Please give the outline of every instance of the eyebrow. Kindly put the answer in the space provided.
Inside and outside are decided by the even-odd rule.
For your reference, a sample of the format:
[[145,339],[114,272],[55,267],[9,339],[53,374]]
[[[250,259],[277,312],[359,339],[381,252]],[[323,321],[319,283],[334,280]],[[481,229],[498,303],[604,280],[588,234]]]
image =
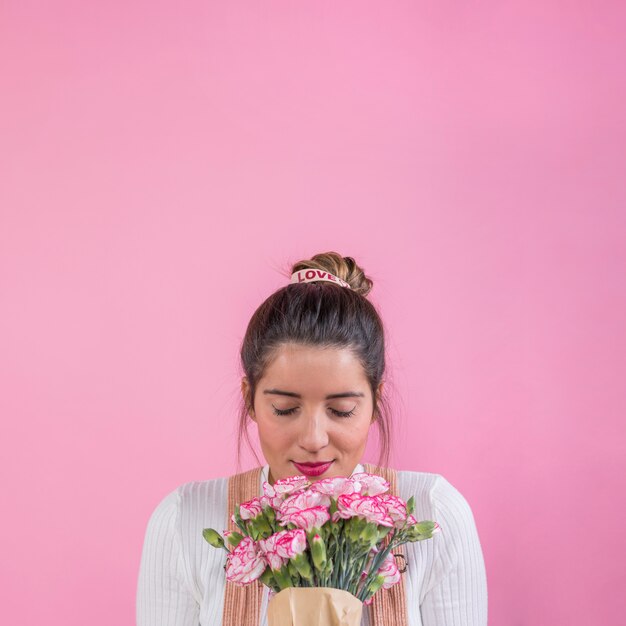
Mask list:
[[[327,400],[339,398],[364,397],[364,393],[360,392],[349,391],[340,393],[328,395],[325,399]],[[299,394],[292,392],[285,391],[277,389],[267,389],[263,391],[264,394],[281,395],[297,398],[303,397]]]

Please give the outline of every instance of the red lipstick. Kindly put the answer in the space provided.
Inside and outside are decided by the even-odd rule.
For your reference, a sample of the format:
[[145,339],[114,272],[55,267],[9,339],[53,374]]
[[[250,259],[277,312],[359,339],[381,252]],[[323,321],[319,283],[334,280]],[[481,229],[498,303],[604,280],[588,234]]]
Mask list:
[[306,476],[316,477],[321,475],[325,473],[330,467],[334,461],[325,462],[303,463],[292,461],[297,470],[302,474]]

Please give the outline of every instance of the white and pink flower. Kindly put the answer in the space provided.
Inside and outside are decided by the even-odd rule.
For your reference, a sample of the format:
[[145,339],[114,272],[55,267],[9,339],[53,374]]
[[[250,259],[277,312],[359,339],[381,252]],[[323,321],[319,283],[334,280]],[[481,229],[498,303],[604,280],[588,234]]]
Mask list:
[[383,477],[376,475],[363,472],[361,473],[352,474],[351,479],[361,484],[361,488],[360,492],[364,495],[374,496],[385,493],[389,490],[389,484]]
[[281,497],[277,496],[272,496],[264,495],[260,497],[260,501],[262,508],[271,508],[277,510],[281,505],[283,501]]
[[291,559],[305,551],[307,547],[306,535],[305,532],[299,529],[292,530],[280,531],[275,534],[279,536],[276,542],[276,549],[279,555],[283,556],[284,558]]
[[382,502],[386,509],[388,514],[394,522],[395,528],[401,528],[404,526],[407,519],[407,510],[406,503],[400,498],[388,494],[378,495],[379,500]]
[[272,570],[279,570],[289,560],[305,551],[307,547],[305,530],[297,529],[280,531],[263,540],[258,541],[260,548]]
[[253,519],[262,513],[262,505],[261,501],[259,497],[254,498],[240,505],[239,513],[242,520],[249,520]]
[[390,552],[383,562],[377,573],[378,575],[383,577],[384,581],[382,587],[384,589],[388,589],[400,581],[401,576],[397,566],[396,560],[393,554]]
[[277,517],[281,518],[285,515],[289,515],[302,510],[314,507],[322,506],[326,507],[330,505],[330,496],[309,489],[292,495],[285,499],[280,506]]
[[227,580],[237,584],[244,585],[252,582],[260,577],[267,567],[267,562],[257,543],[249,537],[244,537],[241,541],[238,546],[233,549],[227,557],[226,574]]
[[308,479],[304,476],[297,475],[282,479],[276,481],[272,487],[275,493],[275,495],[282,496],[303,490],[310,486]]
[[270,497],[274,497],[276,496],[276,492],[274,488],[269,482],[265,481],[264,481],[262,486],[264,495]]
[[280,524],[284,526],[293,525],[302,530],[308,532],[315,528],[319,528],[330,519],[330,514],[328,508],[324,506],[316,506],[305,509],[295,509],[288,513],[281,515]]
[[355,516],[364,518],[369,522],[384,526],[390,527],[394,527],[394,521],[388,514],[383,502],[376,496],[363,496],[359,494],[341,495],[337,501],[338,508],[337,512],[333,515],[333,521],[340,519],[348,519]]
[[361,484],[351,478],[339,477],[334,477],[320,480],[316,482],[311,486],[311,490],[327,495],[336,500],[340,495],[356,493],[359,493],[361,489]]

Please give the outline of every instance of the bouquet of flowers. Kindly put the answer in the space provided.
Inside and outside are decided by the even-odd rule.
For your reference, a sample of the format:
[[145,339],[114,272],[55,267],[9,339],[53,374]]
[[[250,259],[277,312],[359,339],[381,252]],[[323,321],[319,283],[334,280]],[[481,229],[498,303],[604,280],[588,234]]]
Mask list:
[[[218,532],[210,528],[203,529],[203,536],[210,545],[227,550],[226,578],[235,584],[246,585],[258,579],[272,590],[268,610],[269,626],[281,624],[305,624],[301,616],[313,613],[320,615],[320,606],[329,606],[329,615],[351,615],[350,622],[332,618],[319,624],[360,624],[362,607],[372,602],[375,594],[391,587],[400,581],[400,574],[392,550],[403,544],[430,538],[441,529],[434,521],[418,521],[414,516],[414,497],[406,501],[388,494],[389,484],[380,475],[357,473],[348,478],[330,478],[311,483],[303,476],[295,476],[262,485],[264,495],[245,502],[236,507],[232,520],[238,530]],[[285,615],[292,612],[298,592],[304,605],[296,610],[298,621]]]

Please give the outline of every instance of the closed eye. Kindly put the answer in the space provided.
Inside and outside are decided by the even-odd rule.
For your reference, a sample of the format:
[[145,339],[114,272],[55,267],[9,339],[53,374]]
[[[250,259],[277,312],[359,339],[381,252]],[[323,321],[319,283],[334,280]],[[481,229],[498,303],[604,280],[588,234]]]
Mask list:
[[290,415],[294,413],[296,411],[297,407],[292,408],[290,409],[282,410],[278,409],[272,405],[274,412],[275,415]]
[[[295,407],[288,409],[281,410],[277,408],[272,405],[273,410],[275,415],[281,416],[292,415],[299,407]],[[354,415],[355,406],[352,410],[348,411],[339,411],[329,407],[332,413],[339,417],[349,417]]]

